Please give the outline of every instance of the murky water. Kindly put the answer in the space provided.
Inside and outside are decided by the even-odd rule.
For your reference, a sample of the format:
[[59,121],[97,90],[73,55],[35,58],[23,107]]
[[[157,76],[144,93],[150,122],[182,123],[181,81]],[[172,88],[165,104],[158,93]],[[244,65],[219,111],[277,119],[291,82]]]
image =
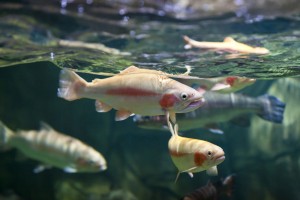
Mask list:
[[[0,156],[0,198],[33,199],[178,199],[198,187],[205,185],[209,179],[214,181],[233,173],[237,175],[236,185],[232,199],[299,199],[299,146],[297,142],[300,136],[298,103],[300,94],[298,89],[300,70],[300,20],[298,15],[286,15],[279,17],[238,16],[233,13],[185,18],[167,14],[167,7],[138,5],[138,9],[134,7],[121,6],[117,3],[53,1],[46,6],[37,2],[28,4],[5,2],[0,5],[0,120],[13,129],[38,129],[40,121],[45,121],[59,131],[83,140],[104,154],[108,163],[108,171],[94,175],[88,174],[66,174],[57,169],[53,169],[37,174],[31,173],[37,162],[20,156],[15,150],[5,151]],[[96,77],[95,73],[117,73],[130,65],[172,73],[184,73],[186,64],[192,67],[191,75],[205,78],[235,75],[257,78],[257,82],[241,92],[254,97],[266,93],[275,96],[287,104],[283,124],[268,123],[254,115],[250,120],[250,125],[246,127],[237,126],[232,123],[224,123],[217,125],[224,131],[224,135],[213,134],[206,129],[202,129],[186,132],[185,136],[207,140],[221,146],[226,154],[226,161],[219,165],[219,177],[211,178],[204,173],[196,174],[193,179],[184,174],[174,183],[177,171],[168,154],[167,144],[170,136],[168,132],[138,128],[131,119],[121,122],[114,122],[114,113],[95,113],[94,102],[89,100],[70,102],[57,98],[58,79],[60,68],[66,67],[76,69],[84,78],[91,80]],[[207,41],[222,41],[226,36],[230,36],[241,42],[254,46],[262,46],[269,49],[271,53],[267,55],[242,55],[230,56],[230,54],[196,49],[185,50],[182,35],[187,35],[193,39]]]

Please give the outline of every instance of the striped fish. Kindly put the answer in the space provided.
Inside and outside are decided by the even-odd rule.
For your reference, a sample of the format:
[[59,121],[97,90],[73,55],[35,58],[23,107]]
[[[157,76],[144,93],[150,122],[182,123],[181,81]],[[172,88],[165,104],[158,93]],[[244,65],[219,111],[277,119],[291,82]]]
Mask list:
[[63,134],[56,131],[43,122],[41,130],[20,131],[14,132],[8,128],[0,121],[0,145],[3,146],[16,148],[30,158],[40,161],[43,164],[39,166],[33,171],[37,173],[49,167],[57,167],[62,169],[66,172],[72,173],[77,172],[99,172],[107,169],[106,161],[100,153],[91,147],[77,139]]
[[203,105],[204,101],[201,94],[194,89],[170,78],[162,74],[140,72],[138,67],[131,66],[115,76],[103,79],[96,79],[89,83],[80,77],[73,71],[66,69],[62,69],[60,76],[60,87],[58,90],[58,96],[70,101],[82,98],[96,99],[96,110],[99,112],[108,112],[113,108],[117,110],[116,117],[117,121],[125,119],[134,114],[147,115],[151,116],[158,115],[165,115],[168,111],[173,120],[175,113],[183,113],[192,111]]
[[200,187],[197,189],[185,195],[181,200],[215,200],[222,199],[222,197],[228,197],[228,198],[232,197],[232,196],[236,175],[233,174],[228,176],[224,179],[221,179],[215,182],[213,182],[209,181],[205,186]]
[[224,152],[222,148],[209,142],[202,140],[188,138],[179,136],[178,133],[178,125],[175,123],[174,130],[169,122],[169,126],[172,136],[168,143],[169,152],[172,160],[174,164],[178,169],[178,173],[175,182],[176,182],[178,178],[180,173],[187,172],[192,178],[194,173],[200,172],[202,171],[206,171],[208,175],[217,175],[218,173],[216,166],[221,163],[225,160]]

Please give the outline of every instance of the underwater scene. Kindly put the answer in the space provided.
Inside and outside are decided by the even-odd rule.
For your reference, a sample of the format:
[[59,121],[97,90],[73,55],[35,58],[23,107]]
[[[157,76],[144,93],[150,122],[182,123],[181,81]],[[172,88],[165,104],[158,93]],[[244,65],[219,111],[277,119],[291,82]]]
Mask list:
[[300,78],[300,2],[296,0],[130,0],[1,0],[0,5],[0,200],[230,200],[300,200]]

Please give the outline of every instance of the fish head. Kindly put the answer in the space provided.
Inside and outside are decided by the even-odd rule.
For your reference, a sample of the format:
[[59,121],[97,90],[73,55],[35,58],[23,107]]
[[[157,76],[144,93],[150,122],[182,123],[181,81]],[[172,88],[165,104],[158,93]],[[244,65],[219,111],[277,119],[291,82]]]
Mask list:
[[201,93],[194,89],[186,85],[180,83],[174,80],[174,84],[172,88],[168,90],[163,95],[159,102],[162,108],[162,109],[175,112],[176,113],[184,113],[192,111],[198,108],[203,105],[205,101],[203,97],[203,93]]
[[106,161],[102,155],[98,152],[93,149],[89,149],[92,151],[88,152],[84,152],[86,153],[80,157],[76,159],[76,168],[79,170],[77,171],[86,172],[94,172],[103,171],[107,169],[107,166]]
[[205,162],[203,162],[203,164],[205,167],[207,169],[220,164],[221,163],[225,160],[225,154],[222,148],[218,146],[208,142],[207,143],[204,148],[199,149],[199,153],[205,155]]
[[271,52],[267,49],[262,47],[254,47],[253,50],[254,50],[253,53],[260,54],[267,54]]

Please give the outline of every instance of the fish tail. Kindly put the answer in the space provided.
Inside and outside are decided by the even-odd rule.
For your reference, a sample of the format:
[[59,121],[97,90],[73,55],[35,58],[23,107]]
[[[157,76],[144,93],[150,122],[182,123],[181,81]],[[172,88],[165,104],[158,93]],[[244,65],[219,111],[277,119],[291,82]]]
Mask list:
[[9,128],[4,125],[2,121],[0,121],[0,147],[2,147],[6,145],[9,141],[12,135],[13,135],[13,131],[9,129]]
[[277,97],[269,95],[263,95],[258,98],[261,99],[264,105],[263,110],[263,112],[257,115],[264,119],[275,123],[282,123],[284,117],[285,103],[284,103],[277,98]]
[[87,82],[79,76],[74,72],[70,70],[66,69],[62,69],[64,70],[61,70],[59,83],[60,87],[58,90],[58,94],[57,92],[58,97],[60,97],[70,101],[75,100],[81,98],[81,96],[80,94],[83,88],[86,86]]

